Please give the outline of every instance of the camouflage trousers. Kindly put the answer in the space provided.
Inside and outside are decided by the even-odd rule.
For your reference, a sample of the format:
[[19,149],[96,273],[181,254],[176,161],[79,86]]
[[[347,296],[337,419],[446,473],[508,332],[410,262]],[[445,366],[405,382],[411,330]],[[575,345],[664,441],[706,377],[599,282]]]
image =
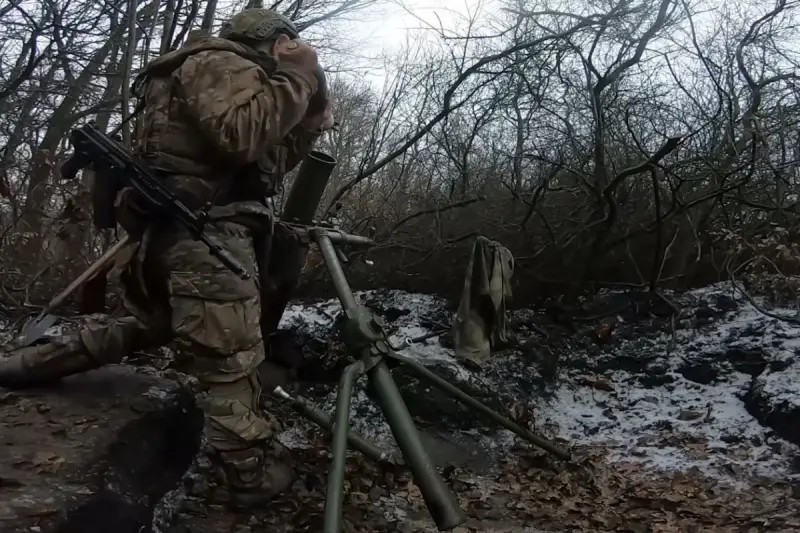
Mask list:
[[[236,488],[248,489],[261,483],[260,471],[263,467],[264,451],[276,427],[274,419],[259,409],[258,402],[261,389],[256,367],[265,359],[265,348],[260,326],[260,292],[256,281],[254,243],[251,229],[236,223],[218,220],[209,232],[255,275],[246,281],[232,272],[210,253],[207,247],[179,227],[149,229],[142,240],[121,251],[115,269],[125,290],[125,306],[133,315],[102,326],[87,327],[71,338],[65,337],[60,344],[70,357],[59,357],[57,373],[61,376],[109,363],[116,363],[136,351],[174,341],[179,357],[188,362],[188,372],[197,378],[202,388],[197,401],[204,412],[206,441],[219,457],[224,476],[222,481]],[[45,358],[31,357],[31,361],[49,361]]]
[[[252,231],[245,226],[232,222],[218,221],[210,233],[230,251],[254,276],[244,281],[215,258],[203,243],[195,240],[182,227],[173,227],[164,232],[148,231],[140,246],[132,245],[130,261],[122,257],[123,269],[120,276],[126,290],[126,307],[152,331],[167,327],[177,349],[189,362],[189,372],[197,378],[203,388],[199,400],[206,417],[206,437],[213,448],[222,452],[241,450],[267,440],[272,435],[274,423],[259,413],[258,400],[261,391],[257,371],[258,365],[265,360],[265,348],[260,327],[260,292],[256,281],[255,256]],[[87,348],[97,339],[107,344],[121,343],[107,330],[83,336]]]

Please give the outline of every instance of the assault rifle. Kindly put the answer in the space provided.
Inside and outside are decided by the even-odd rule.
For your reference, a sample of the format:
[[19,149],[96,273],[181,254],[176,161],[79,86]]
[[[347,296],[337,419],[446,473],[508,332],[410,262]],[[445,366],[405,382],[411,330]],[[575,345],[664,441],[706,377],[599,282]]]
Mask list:
[[[204,243],[212,254],[228,268],[243,279],[249,279],[251,274],[220,242],[205,233],[210,205],[196,212],[182,202],[175,194],[168,190],[156,174],[148,166],[119,143],[98,129],[93,121],[72,130],[70,140],[75,152],[61,167],[62,178],[73,179],[79,170],[91,165],[97,173],[94,194],[103,191],[112,202],[118,191],[125,187],[131,187],[138,193],[146,208],[152,211],[152,215],[175,219],[188,229],[194,238]],[[95,224],[101,227],[116,227],[116,221],[112,219],[98,224],[97,214],[104,210],[95,208]]]

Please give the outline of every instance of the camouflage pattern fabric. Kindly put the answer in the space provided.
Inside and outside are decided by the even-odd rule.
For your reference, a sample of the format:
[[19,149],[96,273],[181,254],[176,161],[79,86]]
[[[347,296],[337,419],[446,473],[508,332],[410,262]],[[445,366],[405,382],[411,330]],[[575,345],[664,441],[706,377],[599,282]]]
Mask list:
[[292,65],[276,65],[274,61],[242,44],[211,36],[165,55],[150,63],[141,83],[139,91],[146,104],[140,123],[138,150],[152,167],[170,174],[170,183],[184,200],[201,205],[211,201],[221,204],[233,201],[272,195],[277,192],[284,173],[298,164],[319,137],[318,133],[306,131],[299,125],[311,96],[316,91],[317,81],[313,73],[300,71]]
[[[258,488],[263,481],[264,445],[274,433],[276,422],[257,406],[261,390],[256,369],[266,356],[260,325],[260,292],[256,281],[255,238],[263,238],[272,224],[271,214],[262,199],[275,193],[285,172],[297,164],[312,146],[318,136],[298,126],[317,87],[313,73],[278,64],[271,73],[269,59],[261,55],[256,62],[248,47],[222,39],[208,38],[159,59],[150,66],[152,74],[144,88],[145,108],[138,150],[148,155],[152,165],[170,175],[167,184],[191,205],[217,204],[209,214],[214,226],[207,231],[226,245],[230,252],[255,275],[249,280],[242,280],[211,255],[206,248],[181,227],[147,228],[142,239],[123,254],[115,270],[126,288],[126,306],[146,324],[167,315],[177,346],[192,357],[191,371],[204,387],[199,402],[206,415],[205,438],[219,455],[228,485],[240,489]],[[162,69],[171,71],[170,76],[161,76]]]
[[476,239],[467,268],[464,287],[452,332],[456,356],[460,359],[479,366],[490,357],[492,348],[498,343],[506,341],[506,305],[512,296],[511,283],[514,267],[514,258],[510,251],[499,243],[481,236]]
[[[258,398],[260,391],[256,369],[263,360],[265,351],[260,328],[260,294],[254,278],[242,280],[211,255],[205,245],[192,239],[186,230],[180,227],[172,227],[153,234],[144,253],[144,260],[132,263],[127,271],[127,287],[142,279],[146,282],[143,288],[151,295],[166,295],[162,305],[169,309],[170,330],[174,336],[177,349],[186,353],[192,362],[190,372],[197,377],[203,389],[199,404],[206,414],[206,437],[213,448],[220,451],[242,450],[271,437],[275,423],[258,414]],[[253,233],[247,227],[228,220],[218,220],[208,232],[220,240],[241,263],[254,273]],[[143,267],[148,273],[134,276],[130,275]],[[128,301],[129,308],[136,309],[136,303]],[[138,291],[132,287],[131,295]]]
[[298,29],[290,19],[273,10],[261,8],[250,8],[238,13],[223,25],[220,31],[220,37],[232,40],[246,39],[257,40],[265,40],[274,39],[276,35],[283,33],[293,39],[299,37]]
[[101,325],[90,325],[80,331],[52,338],[45,344],[34,345],[11,351],[8,357],[0,357],[0,387],[22,387],[44,383],[105,365],[119,363],[124,357],[137,351],[166,343],[170,337],[169,332],[164,329],[146,326],[134,317],[129,316]]
[[[264,460],[264,447],[275,432],[276,420],[257,406],[261,389],[256,369],[266,356],[260,325],[260,292],[254,279],[242,280],[210,253],[205,245],[193,239],[183,227],[174,224],[148,230],[141,241],[133,244],[118,257],[114,272],[124,287],[125,305],[134,315],[102,325],[92,325],[74,334],[52,339],[46,344],[24,348],[12,353],[10,358],[0,360],[0,385],[18,385],[16,376],[23,373],[33,384],[119,362],[136,351],[154,347],[173,341],[181,359],[189,362],[188,372],[197,378],[201,387],[198,402],[205,414],[205,439],[221,461],[222,481],[237,489],[255,488],[262,483],[259,468]],[[225,244],[229,251],[250,270],[254,270],[253,230],[235,221],[234,213],[249,212],[241,206],[232,205],[210,210],[213,223],[207,232]]]
[[[135,317],[104,327],[88,328],[64,342],[37,347],[8,359],[12,373],[37,366],[48,369],[32,376],[60,377],[123,359],[135,350],[172,340],[191,362],[191,370],[203,387],[199,402],[205,413],[205,436],[224,472],[224,482],[235,490],[261,489],[265,481],[265,449],[275,429],[275,421],[257,407],[260,390],[256,369],[266,356],[260,325],[260,294],[256,279],[254,241],[269,237],[272,216],[263,199],[279,188],[282,175],[300,162],[320,134],[305,131],[300,124],[317,83],[313,73],[291,65],[281,65],[239,43],[217,38],[201,38],[152,62],[140,82],[145,105],[137,133],[137,151],[166,177],[166,183],[191,207],[213,202],[208,232],[225,244],[231,253],[255,275],[249,280],[242,280],[211,255],[205,246],[176,224],[150,221],[137,215],[129,190],[123,190],[117,200],[120,224],[136,239],[118,254],[113,272],[125,287],[125,305]],[[0,382],[4,372],[0,361]]]

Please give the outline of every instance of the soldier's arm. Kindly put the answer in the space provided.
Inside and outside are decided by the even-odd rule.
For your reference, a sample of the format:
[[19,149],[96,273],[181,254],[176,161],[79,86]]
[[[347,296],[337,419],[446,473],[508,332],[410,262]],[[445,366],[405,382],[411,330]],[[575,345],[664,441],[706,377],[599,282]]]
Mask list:
[[307,108],[310,97],[316,89],[316,81],[312,73],[303,71],[290,64],[279,67],[271,77],[255,64],[232,52],[211,51],[200,53],[188,58],[177,73],[179,86],[188,111],[197,123],[198,131],[227,157],[239,164],[246,164],[257,160],[265,150],[280,143],[286,134],[299,124]]

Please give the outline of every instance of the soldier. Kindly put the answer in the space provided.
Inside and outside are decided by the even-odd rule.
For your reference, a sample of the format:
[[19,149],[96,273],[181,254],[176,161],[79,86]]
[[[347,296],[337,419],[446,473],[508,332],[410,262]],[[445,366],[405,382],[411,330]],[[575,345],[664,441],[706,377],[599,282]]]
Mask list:
[[[301,40],[293,23],[270,9],[248,9],[230,19],[218,37],[200,38],[151,62],[139,80],[144,106],[135,149],[164,176],[165,182],[190,208],[211,204],[209,231],[243,264],[255,271],[255,243],[271,235],[273,216],[264,199],[276,194],[284,174],[299,163],[323,132],[333,126],[332,111],[325,92],[322,110],[309,113],[309,103],[321,83],[315,50]],[[191,358],[192,371],[202,386],[198,402],[205,413],[206,452],[214,470],[225,502],[238,509],[264,503],[289,487],[294,479],[284,452],[271,439],[277,424],[257,406],[261,388],[256,370],[266,355],[259,324],[260,294],[255,278],[243,280],[224,266],[179,224],[150,222],[137,207],[132,190],[123,190],[116,199],[118,221],[136,241],[121,252],[114,267],[124,287],[126,307],[134,316],[12,353],[11,358],[0,358],[0,386],[25,385],[119,362],[131,352],[175,340],[177,348]]]

